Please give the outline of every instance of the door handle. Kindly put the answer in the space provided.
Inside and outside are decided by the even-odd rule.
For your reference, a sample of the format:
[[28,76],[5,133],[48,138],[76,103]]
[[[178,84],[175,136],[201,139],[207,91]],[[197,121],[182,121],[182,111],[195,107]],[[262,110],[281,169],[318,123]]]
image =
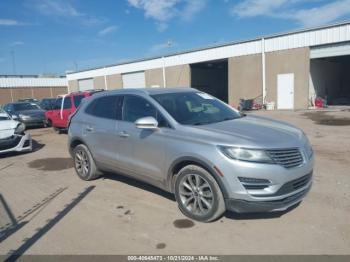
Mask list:
[[117,134],[121,137],[126,138],[130,136],[127,132],[123,131],[121,132],[120,132]]
[[85,130],[88,132],[92,132],[93,130],[93,128],[89,126],[88,127],[87,126]]

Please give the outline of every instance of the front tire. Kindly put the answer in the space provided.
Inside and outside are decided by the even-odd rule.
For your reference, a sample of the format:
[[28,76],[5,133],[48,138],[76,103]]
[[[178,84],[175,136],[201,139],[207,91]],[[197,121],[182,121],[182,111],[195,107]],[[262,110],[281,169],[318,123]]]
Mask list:
[[185,215],[192,219],[202,222],[210,222],[219,218],[225,211],[225,202],[220,187],[212,175],[208,171],[201,167],[194,165],[188,165],[180,170],[176,178],[175,185],[175,196],[180,210]]
[[88,181],[93,180],[99,177],[101,173],[99,171],[97,168],[93,158],[89,150],[85,145],[81,144],[77,146],[76,146],[73,151],[74,161],[74,165],[77,175],[83,180]]

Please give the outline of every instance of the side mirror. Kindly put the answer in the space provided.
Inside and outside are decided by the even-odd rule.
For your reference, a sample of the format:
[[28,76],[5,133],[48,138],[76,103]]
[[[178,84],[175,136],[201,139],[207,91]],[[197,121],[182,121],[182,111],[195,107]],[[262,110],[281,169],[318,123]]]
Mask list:
[[13,120],[18,120],[20,118],[16,115],[10,115]]
[[142,117],[144,118],[137,119],[135,122],[135,126],[138,128],[142,129],[146,129],[153,130],[158,129],[158,121],[153,117]]

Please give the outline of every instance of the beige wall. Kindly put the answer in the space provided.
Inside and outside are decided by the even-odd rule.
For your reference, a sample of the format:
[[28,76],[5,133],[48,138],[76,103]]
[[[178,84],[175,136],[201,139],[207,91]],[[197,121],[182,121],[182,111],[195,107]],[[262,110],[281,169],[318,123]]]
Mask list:
[[52,91],[52,97],[57,97],[58,95],[67,94],[68,92],[67,88],[65,87],[56,87],[51,89]]
[[282,51],[266,53],[266,82],[267,94],[266,101],[271,102],[275,102],[277,106],[277,75],[280,74],[294,73],[294,109],[305,109],[308,107],[309,85],[310,57],[310,53],[309,48],[300,48]]
[[[12,102],[16,102],[18,99],[29,98],[34,98],[40,100],[44,98],[48,98],[55,97],[58,95],[66,94],[68,92],[67,87],[33,87],[35,88],[27,87],[22,87],[18,88],[0,88],[0,104],[4,104]],[[11,93],[12,91],[12,95],[11,97]]]
[[239,105],[239,98],[254,99],[262,95],[262,67],[261,54],[257,55],[252,55],[244,56],[229,58],[228,66],[229,76],[229,104],[235,107]]
[[51,88],[47,87],[49,88],[35,88],[31,89],[33,90],[33,97],[40,100],[44,98],[50,98],[52,93],[51,90]]
[[107,88],[108,90],[119,89],[123,88],[122,78],[121,74],[115,74],[113,75],[108,75],[107,78]]
[[162,68],[156,68],[158,69],[154,69],[146,70],[145,72],[145,76],[146,86],[149,87],[156,86],[163,87],[163,72]]
[[12,102],[11,93],[11,89],[9,88],[0,88],[0,105],[5,104],[11,102]]
[[74,92],[79,90],[79,85],[78,80],[70,80],[72,81],[68,81],[69,92]]
[[187,65],[183,65],[168,67],[167,66],[165,70],[166,76],[166,86],[169,87],[189,87],[191,84],[191,73],[190,66],[186,64]]
[[99,77],[94,77],[93,80],[93,85],[94,89],[106,89],[105,82],[105,77],[103,76],[97,76]]

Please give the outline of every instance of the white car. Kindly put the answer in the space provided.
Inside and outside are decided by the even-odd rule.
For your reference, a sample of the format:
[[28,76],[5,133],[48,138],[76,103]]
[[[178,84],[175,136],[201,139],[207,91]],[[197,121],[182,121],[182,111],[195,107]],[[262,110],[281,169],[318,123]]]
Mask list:
[[0,154],[11,152],[27,152],[32,151],[32,140],[30,135],[25,133],[25,126],[24,124],[12,119],[8,114],[0,109]]

